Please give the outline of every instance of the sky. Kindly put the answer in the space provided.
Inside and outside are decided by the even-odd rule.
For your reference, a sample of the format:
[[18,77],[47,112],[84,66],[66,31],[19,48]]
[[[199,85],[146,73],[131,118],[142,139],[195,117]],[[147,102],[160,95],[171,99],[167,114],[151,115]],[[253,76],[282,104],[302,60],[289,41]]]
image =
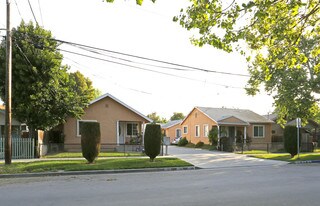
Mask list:
[[[248,77],[242,75],[249,75],[244,57],[237,53],[226,53],[210,46],[196,47],[189,42],[195,31],[188,31],[184,29],[177,23],[172,21],[173,16],[178,15],[181,8],[187,8],[188,0],[158,0],[154,3],[145,0],[142,6],[135,5],[135,0],[116,0],[112,4],[97,0],[29,0],[30,6],[27,0],[11,0],[11,15],[12,27],[18,26],[23,18],[24,22],[37,21],[43,28],[51,31],[54,38],[61,40],[103,49],[92,51],[77,48],[68,44],[62,44],[60,48],[64,58],[63,63],[69,65],[72,71],[79,71],[92,80],[94,87],[105,93],[111,94],[133,108],[146,115],[156,111],[160,116],[169,119],[174,112],[181,112],[187,115],[195,106],[249,109],[259,114],[267,114],[273,111],[272,105],[273,101],[272,97],[263,92],[253,97],[247,96],[244,88],[247,83]],[[0,0],[0,28],[6,28],[6,0]],[[207,72],[190,69],[190,67],[194,67],[218,72]],[[241,75],[226,75],[219,72],[237,74]],[[5,35],[5,31],[1,31],[0,35]],[[174,64],[158,63],[160,61]],[[158,61],[147,61],[146,58]],[[119,53],[132,55],[119,55]],[[78,53],[77,55],[69,52]],[[188,67],[176,66],[183,65]]]

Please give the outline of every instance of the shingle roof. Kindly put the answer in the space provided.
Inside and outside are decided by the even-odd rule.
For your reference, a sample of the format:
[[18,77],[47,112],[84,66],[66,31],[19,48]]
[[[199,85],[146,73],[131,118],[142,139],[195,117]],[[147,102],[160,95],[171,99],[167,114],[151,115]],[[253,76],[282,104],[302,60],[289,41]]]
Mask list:
[[161,128],[166,129],[167,129],[171,127],[181,123],[183,121],[181,120],[175,120],[171,121],[167,122],[169,123],[163,124],[162,123]]
[[232,117],[232,116],[237,118],[248,123],[270,123],[274,122],[258,114],[253,112],[254,111],[239,109],[217,108],[203,107],[195,107],[197,108],[204,113],[209,117],[215,121],[217,122],[220,120],[225,119],[228,117]]

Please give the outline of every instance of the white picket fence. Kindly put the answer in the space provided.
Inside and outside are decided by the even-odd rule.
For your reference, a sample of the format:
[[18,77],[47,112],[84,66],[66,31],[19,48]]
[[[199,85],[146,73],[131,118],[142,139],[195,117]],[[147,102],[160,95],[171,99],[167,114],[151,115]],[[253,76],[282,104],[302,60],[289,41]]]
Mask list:
[[[30,138],[26,138],[14,137],[12,139],[12,159],[30,159],[34,158],[34,139]],[[4,158],[5,138],[0,137],[0,159],[4,159]]]

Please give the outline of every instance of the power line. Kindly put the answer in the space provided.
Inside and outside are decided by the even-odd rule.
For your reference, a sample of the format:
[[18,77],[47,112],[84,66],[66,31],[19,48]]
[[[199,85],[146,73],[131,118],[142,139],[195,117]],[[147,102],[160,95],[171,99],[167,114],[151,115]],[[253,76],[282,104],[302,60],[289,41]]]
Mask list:
[[80,56],[97,60],[104,61],[110,63],[116,64],[133,68],[146,71],[152,72],[164,75],[190,80],[200,82],[209,83],[214,85],[221,86],[226,88],[243,89],[242,87],[237,87],[228,85],[218,84],[211,82],[201,80],[178,75],[162,72],[149,69],[136,66],[118,62],[97,57],[95,57],[88,55],[75,52],[62,49],[57,49],[60,51],[68,53],[73,54]]
[[39,25],[34,13],[32,6],[30,2],[30,0],[28,0],[29,6],[35,21],[37,25]]
[[18,4],[17,4],[16,0],[14,0],[19,14],[22,20],[23,20],[23,18],[20,11]]
[[42,24],[43,28],[44,27],[43,16],[42,15],[42,11],[41,7],[40,0],[38,0],[38,4],[39,8],[40,16]]

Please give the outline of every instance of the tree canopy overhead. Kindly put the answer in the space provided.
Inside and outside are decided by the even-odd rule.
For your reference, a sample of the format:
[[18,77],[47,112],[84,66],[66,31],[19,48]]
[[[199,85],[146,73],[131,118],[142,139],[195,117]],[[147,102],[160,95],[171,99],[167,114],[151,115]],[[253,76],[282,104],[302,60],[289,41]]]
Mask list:
[[179,112],[174,112],[170,119],[171,121],[176,120],[182,120],[186,117],[185,116],[183,113]]
[[[69,67],[62,64],[63,55],[57,50],[58,44],[53,40],[51,32],[44,29],[37,25],[33,25],[31,22],[27,24],[23,22],[18,27],[13,29],[12,34],[13,40],[12,63],[12,108],[13,116],[20,121],[28,124],[30,128],[37,129],[47,129],[63,122],[68,116],[79,117],[83,114],[83,110],[89,103],[93,99],[95,91],[92,87],[92,83],[89,79],[84,77],[80,72],[68,73]],[[1,98],[4,99],[5,91],[5,61],[6,56],[5,47],[5,42],[3,41],[0,46],[0,86]]]
[[181,9],[180,15],[174,17],[174,21],[179,22],[181,26],[189,30],[194,30],[198,33],[191,38],[192,43],[198,46],[209,45],[227,52],[238,51],[246,57],[248,64],[250,76],[246,90],[248,94],[255,95],[262,86],[271,95],[273,95],[275,108],[279,116],[280,123],[285,123],[286,119],[300,117],[305,120],[314,117],[319,111],[319,101],[318,96],[320,92],[319,85],[320,57],[320,0],[263,0],[241,1],[231,0],[227,1],[213,0],[190,0],[191,4],[187,9]]

